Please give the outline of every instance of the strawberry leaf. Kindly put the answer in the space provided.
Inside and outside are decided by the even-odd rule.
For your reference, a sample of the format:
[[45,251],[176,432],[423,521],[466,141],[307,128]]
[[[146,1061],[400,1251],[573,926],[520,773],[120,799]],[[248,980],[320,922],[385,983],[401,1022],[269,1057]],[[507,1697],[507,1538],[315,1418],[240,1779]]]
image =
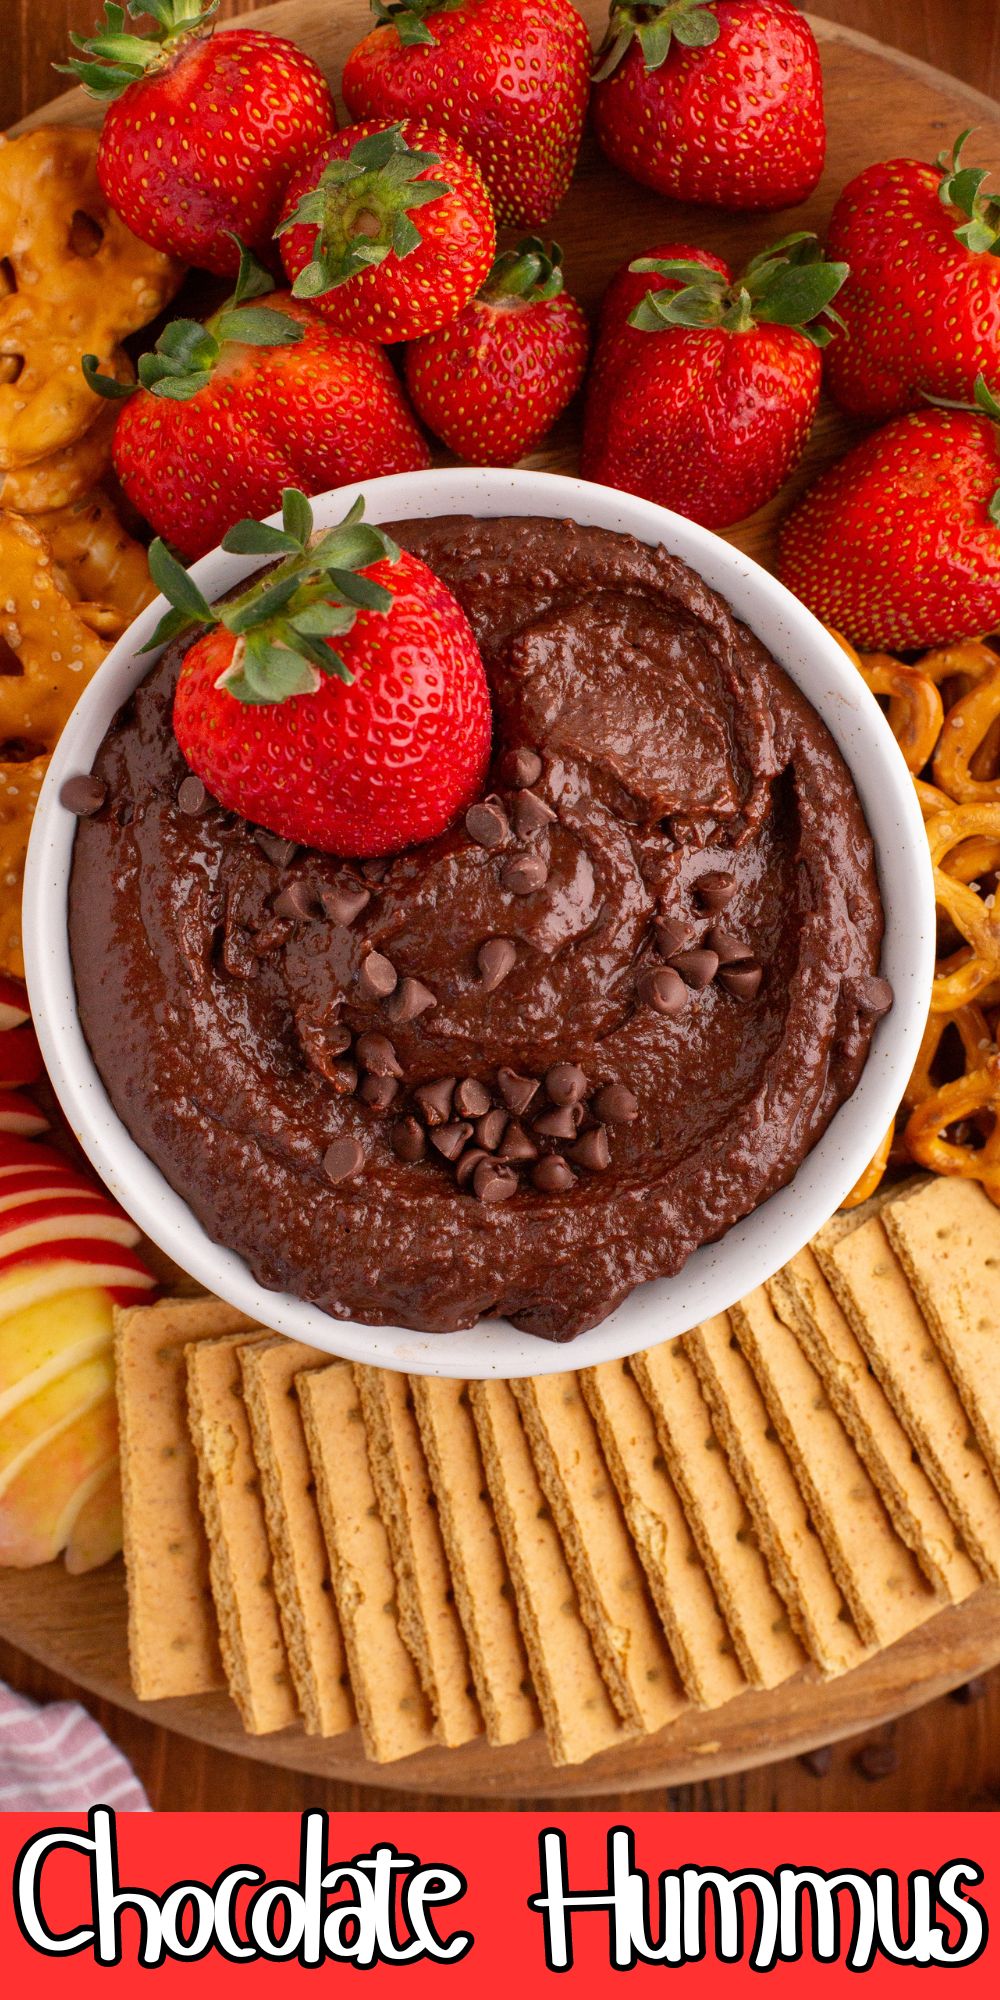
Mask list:
[[73,75],[93,97],[109,100],[120,96],[129,85],[161,61],[181,37],[205,26],[217,10],[221,0],[209,0],[205,6],[196,0],[129,0],[128,18],[147,17],[155,23],[154,32],[139,36],[128,31],[125,11],[112,0],[106,0],[103,28],[89,38],[73,32],[69,40],[90,60],[76,60],[55,66],[59,71]]
[[227,553],[270,555],[296,553],[301,549],[301,543],[294,534],[277,529],[268,524],[247,520],[235,525],[223,538],[222,547]]
[[352,628],[354,621],[354,612],[347,606],[336,605],[326,601],[318,601],[295,614],[289,622],[292,630],[302,636],[312,639],[321,639],[342,635]]
[[317,691],[317,670],[311,661],[284,645],[272,643],[262,631],[251,631],[246,635],[242,671],[248,687],[261,701],[280,702]]
[[212,321],[213,332],[218,343],[223,344],[228,341],[258,347],[296,344],[304,338],[305,328],[286,314],[269,308],[257,306],[246,306],[232,310],[223,309]]
[[314,519],[313,510],[307,497],[299,488],[287,487],[282,491],[282,517],[284,531],[300,548],[304,549],[313,531]]
[[373,579],[339,568],[331,568],[329,574],[339,593],[348,603],[368,610],[387,611],[392,604],[392,593]]
[[997,488],[991,499],[988,506],[988,513],[989,517],[994,524],[1000,527],[1000,487]]
[[719,38],[720,25],[711,7],[700,0],[666,0],[659,6],[641,4],[641,0],[612,0],[608,29],[597,55],[592,81],[601,82],[611,75],[620,63],[634,40],[638,43],[646,73],[656,72],[665,62],[674,39],[683,47],[692,49],[708,47]]
[[704,8],[696,7],[692,11],[679,13],[673,21],[673,34],[677,41],[687,47],[707,47],[718,39],[720,28],[717,18]]
[[753,302],[754,317],[758,322],[801,327],[824,312],[844,283],[848,274],[848,265],[841,263],[818,262],[797,266],[789,264],[772,276],[764,293]]
[[248,248],[234,231],[226,231],[238,250],[240,262],[236,282],[232,293],[226,303],[226,309],[234,309],[251,299],[269,294],[275,289],[274,279],[271,273]]
[[210,624],[216,623],[211,607],[198,586],[185,568],[169,550],[161,538],[156,538],[150,546],[148,560],[150,574],[159,591],[168,598],[175,609],[183,613],[189,621]]
[[100,374],[100,359],[94,354],[84,354],[81,358],[81,368],[89,387],[97,394],[107,400],[123,400],[134,394],[136,385],[128,382],[119,382],[116,378]]
[[261,629],[289,605],[297,589],[298,579],[295,575],[283,575],[277,570],[257,590],[220,607],[218,611],[219,619],[234,636]]

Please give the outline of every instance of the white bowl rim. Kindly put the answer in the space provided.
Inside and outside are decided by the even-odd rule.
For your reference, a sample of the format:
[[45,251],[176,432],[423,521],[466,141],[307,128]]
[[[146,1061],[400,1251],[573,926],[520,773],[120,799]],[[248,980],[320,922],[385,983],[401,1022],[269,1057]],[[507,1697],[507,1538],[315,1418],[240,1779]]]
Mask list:
[[[25,871],[24,944],[29,995],[46,1067],[69,1124],[101,1177],[146,1235],[204,1286],[268,1327],[340,1357],[416,1374],[481,1379],[542,1375],[618,1359],[677,1335],[743,1297],[789,1260],[833,1213],[856,1182],[891,1120],[917,1054],[929,1006],[935,947],[933,879],[920,810],[905,762],[875,698],[826,629],[769,572],[720,536],[636,496],[558,473],[459,467],[389,476],[337,489],[312,501],[318,525],[330,525],[364,492],[368,518],[378,521],[445,514],[539,515],[626,532],[679,556],[722,594],[802,688],[826,722],[852,771],[876,846],[886,926],[881,965],[895,988],[895,1007],[878,1023],[863,1077],[790,1182],[714,1244],[701,1246],[676,1277],[645,1283],[599,1325],[566,1344],[548,1342],[495,1319],[459,1333],[437,1335],[335,1319],[296,1298],[263,1289],[237,1254],[213,1242],[117,1117],[93,1061],[78,1018],[66,916],[75,821],[58,798],[65,778],[90,767],[109,722],[158,655],[139,656],[165,607],[161,598],[147,608],[112,648],[76,706],[53,755],[36,810]],[[203,590],[215,597],[259,564],[259,558],[227,556],[216,550],[191,567]]]

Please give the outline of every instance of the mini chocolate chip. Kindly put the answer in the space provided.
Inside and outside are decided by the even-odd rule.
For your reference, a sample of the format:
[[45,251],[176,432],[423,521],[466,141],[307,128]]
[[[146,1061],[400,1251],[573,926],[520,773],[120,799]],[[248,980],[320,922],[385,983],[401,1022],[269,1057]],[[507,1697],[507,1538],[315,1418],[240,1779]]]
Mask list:
[[361,872],[366,879],[377,884],[382,882],[389,870],[389,857],[374,857],[361,862]]
[[406,975],[398,985],[388,1005],[387,1011],[390,1019],[397,1023],[408,1023],[437,1004],[436,996],[422,981]]
[[334,1055],[344,1054],[351,1046],[353,1037],[350,1030],[342,1023],[336,1023],[322,1031],[322,1038],[330,1052]]
[[719,963],[717,955],[714,951],[698,948],[675,953],[671,959],[671,967],[679,973],[687,985],[700,992],[709,985],[718,971]]
[[341,1095],[351,1095],[358,1089],[359,1073],[357,1065],[352,1062],[338,1062],[330,1064],[324,1073],[327,1081],[329,1081],[336,1092]]
[[706,936],[705,943],[708,948],[715,952],[721,966],[737,961],[743,961],[751,956],[745,941],[739,939],[719,926],[713,926]]
[[867,974],[845,982],[845,990],[849,999],[862,1013],[879,1018],[888,1013],[892,1008],[894,997],[892,986],[887,980],[879,976]]
[[524,840],[556,820],[556,813],[545,801],[529,790],[522,790],[517,795],[514,806],[514,819],[517,835]]
[[357,1039],[356,1052],[359,1061],[365,1069],[375,1076],[390,1076],[401,1079],[403,1072],[392,1044],[384,1035],[372,1032],[364,1034]]
[[359,1094],[364,1101],[375,1110],[383,1112],[390,1108],[398,1093],[399,1080],[391,1076],[379,1076],[367,1074],[361,1083]]
[[659,1013],[672,1018],[682,1013],[688,1002],[687,988],[677,972],[668,966],[648,969],[639,981],[639,998]]
[[582,1106],[564,1105],[545,1113],[533,1121],[533,1129],[541,1136],[558,1140],[570,1140],[575,1138],[582,1113]]
[[449,1077],[435,1080],[419,1086],[412,1094],[429,1127],[444,1124],[450,1115],[456,1079]]
[[458,1161],[456,1171],[457,1184],[461,1188],[465,1187],[479,1164],[488,1158],[487,1153],[480,1147],[473,1145],[467,1147]]
[[800,1756],[799,1761],[804,1768],[812,1775],[818,1778],[826,1777],[831,1767],[833,1760],[833,1750],[831,1745],[824,1745]]
[[548,1194],[568,1192],[575,1184],[576,1178],[571,1169],[562,1158],[556,1155],[550,1155],[538,1161],[533,1169],[531,1177],[533,1186],[541,1193]]
[[699,878],[695,886],[698,897],[705,908],[713,912],[721,910],[732,900],[738,886],[736,878],[731,872],[723,870],[709,872]]
[[962,1706],[974,1704],[984,1698],[987,1692],[988,1683],[984,1677],[975,1677],[964,1684],[949,1691],[949,1698],[952,1702]]
[[508,1067],[498,1070],[497,1085],[504,1102],[510,1111],[521,1116],[530,1106],[541,1087],[538,1079],[521,1075]]
[[535,1161],[538,1157],[540,1150],[519,1122],[512,1118],[508,1123],[502,1141],[497,1150],[499,1159],[515,1162]]
[[510,1199],[517,1191],[518,1181],[516,1173],[510,1166],[491,1160],[483,1160],[476,1166],[472,1179],[473,1193],[485,1205],[498,1205]]
[[468,1077],[459,1081],[454,1094],[454,1108],[464,1118],[479,1118],[489,1111],[491,1104],[491,1094],[477,1078]]
[[508,1122],[508,1114],[503,1110],[496,1108],[488,1111],[477,1119],[475,1130],[476,1142],[490,1152],[496,1151],[502,1141]]
[[466,1121],[452,1121],[431,1131],[430,1136],[431,1144],[449,1161],[456,1160],[473,1134],[473,1126]]
[[296,843],[262,828],[255,828],[253,834],[254,840],[260,849],[273,864],[281,868],[287,867],[297,852]]
[[578,1064],[563,1061],[554,1065],[547,1071],[544,1081],[548,1096],[555,1105],[570,1105],[578,1103],[586,1094],[588,1085],[586,1076]]
[[543,768],[542,760],[533,749],[522,747],[508,752],[502,760],[501,769],[501,777],[504,783],[512,787],[527,787],[536,783],[541,776]]
[[347,1135],[333,1141],[326,1150],[323,1160],[323,1169],[328,1179],[335,1183],[355,1177],[364,1163],[364,1151],[358,1140]]
[[378,1000],[385,999],[394,992],[398,983],[398,975],[390,960],[382,953],[372,949],[363,960],[359,972],[359,984],[365,997]]
[[273,903],[273,908],[276,915],[294,922],[310,920],[315,914],[315,901],[312,891],[306,883],[299,880],[290,884],[279,892]]
[[320,890],[320,900],[325,914],[334,923],[346,926],[371,902],[371,891],[358,887],[325,887]]
[[502,871],[501,882],[503,888],[515,895],[530,895],[543,888],[548,878],[548,867],[539,854],[518,855],[508,862]]
[[93,775],[80,775],[69,777],[64,783],[60,792],[60,803],[76,817],[89,817],[97,813],[104,805],[108,796],[108,787],[105,781]]
[[719,975],[719,983],[736,998],[743,1001],[751,1001],[756,997],[762,981],[763,970],[758,960],[745,959],[722,966]]
[[514,967],[517,954],[513,941],[505,936],[487,939],[479,948],[477,955],[477,964],[483,989],[487,992],[495,991]]
[[408,1116],[393,1126],[390,1136],[390,1141],[394,1151],[399,1159],[407,1163],[416,1163],[424,1158],[426,1151],[426,1134],[416,1118]]
[[593,1101],[594,1112],[601,1120],[612,1123],[629,1123],[638,1116],[639,1108],[638,1100],[632,1091],[620,1083],[612,1083],[599,1090]]
[[506,813],[499,798],[492,796],[468,808],[465,817],[465,827],[470,837],[476,844],[488,849],[500,846],[508,837],[509,825]]
[[855,1767],[863,1778],[871,1782],[876,1782],[889,1776],[897,1769],[899,1761],[898,1752],[890,1742],[874,1742],[863,1747],[853,1759]]
[[189,816],[197,817],[210,808],[212,802],[203,781],[191,772],[180,784],[177,794],[177,804],[180,811]]
[[603,1124],[585,1132],[570,1149],[568,1157],[576,1164],[592,1172],[602,1172],[610,1165],[610,1152],[607,1133]]
[[697,935],[697,927],[681,918],[666,916],[657,920],[654,926],[657,946],[662,956],[669,960],[676,952],[684,949],[693,944]]

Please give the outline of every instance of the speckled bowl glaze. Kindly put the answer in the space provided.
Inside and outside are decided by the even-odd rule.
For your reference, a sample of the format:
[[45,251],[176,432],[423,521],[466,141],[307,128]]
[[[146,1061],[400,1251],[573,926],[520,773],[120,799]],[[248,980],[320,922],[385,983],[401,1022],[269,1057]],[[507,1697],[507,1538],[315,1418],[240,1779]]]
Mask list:
[[[78,1017],[67,933],[68,886],[76,821],[58,799],[69,775],[87,772],[113,716],[147,672],[153,656],[141,653],[165,607],[162,599],[150,606],[111,651],[79,703],[61,738],[40,796],[28,854],[24,908],[25,955],[32,1008],[48,1071],[70,1125],[104,1181],[148,1236],[206,1287],[263,1324],[332,1354],[413,1373],[472,1378],[539,1375],[616,1359],[679,1334],[736,1301],[789,1260],[830,1216],[856,1181],[887,1128],[914,1062],[928,1009],[934,958],[934,897],[928,849],[911,779],[879,706],[837,644],[787,590],[745,554],[688,520],[627,494],[570,478],[535,472],[460,468],[390,476],[365,486],[367,516],[376,521],[464,513],[482,517],[538,514],[631,534],[682,558],[722,595],[805,693],[830,730],[854,777],[875,845],[886,921],[882,968],[895,989],[895,1006],[878,1025],[862,1079],[788,1185],[715,1243],[701,1247],[677,1276],[643,1285],[599,1326],[559,1346],[490,1319],[465,1332],[437,1335],[335,1320],[309,1304],[259,1287],[241,1258],[213,1243],[118,1119],[92,1060]],[[260,563],[216,551],[192,571],[208,597],[217,597]],[[338,521],[360,489],[343,488],[314,501],[318,525]]]

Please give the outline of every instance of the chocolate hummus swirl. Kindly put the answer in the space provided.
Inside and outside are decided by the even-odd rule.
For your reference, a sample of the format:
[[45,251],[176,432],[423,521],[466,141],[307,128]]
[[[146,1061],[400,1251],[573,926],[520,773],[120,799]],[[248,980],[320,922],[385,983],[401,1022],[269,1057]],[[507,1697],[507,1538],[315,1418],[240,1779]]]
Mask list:
[[391,528],[460,598],[480,642],[493,694],[496,750],[485,796],[447,836],[385,862],[358,865],[298,850],[194,796],[169,721],[183,644],[169,650],[110,729],[94,766],[108,799],[77,833],[70,902],[71,942],[83,1028],[119,1116],[215,1239],[240,1252],[262,1284],[312,1300],[333,1316],[444,1332],[496,1313],[537,1334],[562,1341],[603,1319],[638,1283],[669,1273],[786,1182],[856,1083],[889,991],[877,975],[883,921],[870,838],[848,773],[820,719],[728,607],[680,562],[624,536],[542,519],[440,520]]

